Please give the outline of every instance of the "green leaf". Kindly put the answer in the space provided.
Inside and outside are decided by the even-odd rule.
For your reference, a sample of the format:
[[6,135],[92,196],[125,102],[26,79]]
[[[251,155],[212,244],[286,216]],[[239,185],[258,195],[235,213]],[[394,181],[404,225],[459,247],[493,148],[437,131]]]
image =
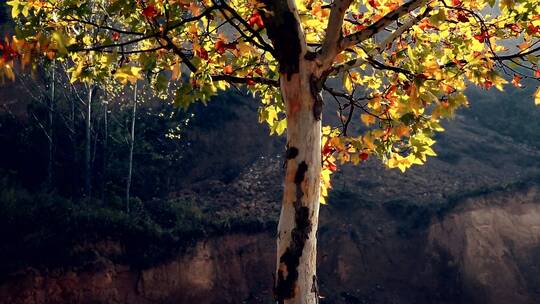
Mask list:
[[184,84],[180,86],[180,88],[176,91],[176,95],[174,101],[174,105],[181,108],[185,111],[187,111],[187,110],[193,101],[193,94],[191,87],[188,85]]

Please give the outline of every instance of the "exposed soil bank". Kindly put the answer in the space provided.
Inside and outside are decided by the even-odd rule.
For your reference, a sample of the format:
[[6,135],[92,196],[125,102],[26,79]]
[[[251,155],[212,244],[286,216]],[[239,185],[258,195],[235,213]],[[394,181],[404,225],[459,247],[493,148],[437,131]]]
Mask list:
[[[320,303],[447,303],[534,304],[540,299],[540,192],[534,188],[508,193],[500,192],[468,199],[442,218],[434,218],[431,224],[418,228],[410,228],[410,217],[400,218],[383,206],[373,206],[352,209],[338,206],[323,208],[323,223],[320,233],[319,265],[321,294],[326,297]],[[114,264],[106,257],[123,250],[110,241],[94,245],[103,257],[84,269],[40,271],[30,269],[15,275],[0,288],[0,303],[42,304],[49,303],[272,303],[272,273],[275,261],[275,241],[271,233],[233,234],[201,241],[172,260],[152,268],[141,270]],[[403,227],[409,227],[405,234]]]

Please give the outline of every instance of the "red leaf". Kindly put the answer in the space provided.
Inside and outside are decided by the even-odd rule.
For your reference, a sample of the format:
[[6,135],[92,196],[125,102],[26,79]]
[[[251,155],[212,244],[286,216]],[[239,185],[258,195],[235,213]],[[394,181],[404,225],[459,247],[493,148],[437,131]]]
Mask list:
[[359,156],[362,161],[366,161],[369,157],[369,154],[365,152],[363,152],[359,154]]
[[475,35],[472,36],[480,42],[484,42],[485,40],[490,38],[490,36],[487,32],[483,31],[479,34]]
[[330,143],[329,139],[325,144],[322,150],[322,154],[326,156],[331,154],[333,151],[333,149],[330,144]]
[[452,5],[458,7],[463,5],[461,4],[463,4],[461,0],[452,0]]
[[355,29],[358,31],[362,30],[367,27],[365,24],[359,24],[355,26]]
[[373,7],[374,8],[378,8],[380,4],[379,4],[377,0],[368,0],[369,5]]
[[20,55],[18,52],[13,49],[11,45],[7,42],[4,44],[0,43],[0,55],[4,61],[9,61],[16,57]]
[[532,35],[540,32],[540,26],[535,26],[531,23],[530,23],[527,28],[527,34]]
[[255,11],[248,20],[248,24],[252,27],[255,27],[255,24],[259,29],[263,29],[265,27],[261,16],[257,11]]
[[214,46],[217,53],[222,54],[225,52],[225,42],[222,40],[218,40],[215,44],[215,46]]
[[329,161],[328,162],[328,169],[333,172],[337,170],[337,166],[333,163]]
[[538,68],[535,70],[535,74],[534,74],[536,78],[540,78],[540,68]]
[[119,41],[120,39],[120,34],[118,32],[114,32],[110,35],[112,36],[112,40],[115,41]]
[[423,30],[423,31],[431,29],[436,29],[438,28],[431,24],[428,18],[423,18],[419,24],[419,28]]
[[207,60],[209,59],[208,52],[204,49],[202,48],[198,50],[197,49],[196,54],[197,56],[202,59]]
[[459,11],[457,15],[457,20],[464,23],[467,22],[469,22],[469,20],[467,16],[464,11]]
[[144,16],[148,18],[155,18],[158,14],[158,12],[154,4],[150,4],[145,8],[143,9],[142,14]]

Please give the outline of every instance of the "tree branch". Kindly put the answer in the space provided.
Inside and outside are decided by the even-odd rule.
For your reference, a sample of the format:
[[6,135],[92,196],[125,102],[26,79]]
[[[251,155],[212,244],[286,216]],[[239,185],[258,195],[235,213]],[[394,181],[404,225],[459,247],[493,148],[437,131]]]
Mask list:
[[372,37],[378,33],[387,26],[401,17],[418,8],[422,6],[427,4],[428,0],[411,0],[411,1],[401,6],[397,9],[389,13],[377,21],[360,31],[349,35],[345,37],[341,41],[339,50],[343,50],[347,48],[351,47],[364,41]]
[[174,43],[170,37],[169,38],[166,34],[163,36],[164,40],[168,43],[165,46],[165,47],[172,50],[175,54],[179,56],[183,63],[193,72],[197,72],[197,68],[189,59],[186,54],[184,54],[180,48],[174,44]]
[[[409,19],[393,32],[386,37],[377,47],[371,50],[368,54],[368,56],[374,56],[381,53],[394,41],[413,26],[419,22],[424,18],[428,16],[432,9],[429,6],[423,13]],[[367,62],[362,58],[355,58],[341,65],[333,67],[330,75],[336,75],[344,71],[361,65]]]
[[536,47],[527,51],[508,55],[499,55],[493,54],[496,56],[492,57],[496,60],[511,60],[517,58],[522,58],[526,56],[534,53],[538,51],[540,51],[540,46]]
[[347,11],[353,0],[335,0],[332,6],[327,26],[325,33],[325,38],[322,47],[321,52],[318,59],[324,70],[331,65],[337,53],[338,53],[339,43],[342,37],[342,28],[345,15]]
[[[217,4],[223,16],[231,26],[235,28],[239,33],[242,36],[249,42],[253,43],[256,46],[273,54],[275,53],[271,45],[268,44],[261,35],[250,26],[248,22],[241,17],[234,9],[221,0],[219,5]],[[225,11],[227,11],[234,19],[239,21],[246,29],[247,31],[251,33],[251,37],[245,34],[243,30],[236,24],[232,20]]]
[[238,77],[230,75],[225,75],[221,74],[219,75],[212,75],[211,77],[213,81],[225,81],[231,83],[245,84],[256,83],[270,85],[270,86],[279,87],[279,82],[276,80],[260,77]]
[[65,19],[65,21],[70,22],[77,22],[85,24],[90,25],[99,29],[103,29],[108,30],[122,34],[144,36],[144,33],[126,30],[119,29],[109,26],[105,25],[101,25],[94,22],[76,18],[72,17],[68,19]]

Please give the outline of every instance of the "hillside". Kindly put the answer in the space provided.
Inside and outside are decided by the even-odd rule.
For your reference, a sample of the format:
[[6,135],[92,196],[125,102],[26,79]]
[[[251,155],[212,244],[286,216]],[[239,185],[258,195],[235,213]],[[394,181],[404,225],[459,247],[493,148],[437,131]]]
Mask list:
[[[539,149],[533,140],[538,133],[533,124],[540,115],[526,97],[526,91],[510,100],[501,95],[494,99],[473,101],[473,107],[460,113],[453,121],[445,123],[446,131],[439,136],[436,148],[440,157],[430,159],[426,166],[414,168],[404,174],[386,169],[372,159],[359,167],[345,167],[336,174],[329,203],[322,207],[320,237],[320,284],[325,303],[483,303],[482,297],[492,297],[491,303],[498,303],[497,298],[513,300],[517,303],[527,303],[538,294],[537,269],[527,267],[538,263],[537,249],[540,232],[536,230],[538,198],[535,186],[540,182]],[[65,300],[72,296],[88,298],[107,296],[90,288],[83,297],[76,285],[66,285],[64,274],[94,284],[106,284],[103,290],[120,295],[187,302],[213,303],[215,293],[226,295],[227,303],[237,303],[234,299],[240,297],[247,303],[263,303],[270,298],[269,289],[273,264],[273,233],[279,209],[281,186],[283,139],[268,136],[265,126],[256,124],[256,105],[251,99],[229,94],[210,102],[208,106],[197,105],[185,140],[182,162],[178,164],[182,186],[168,196],[179,203],[145,202],[142,210],[148,210],[150,218],[126,217],[120,213],[113,218],[107,213],[89,213],[82,207],[80,215],[71,215],[78,225],[69,224],[75,234],[70,236],[53,229],[48,235],[51,241],[60,238],[60,243],[40,243],[49,255],[69,258],[69,262],[43,260],[5,279],[3,294],[9,297],[12,284],[18,284],[29,297],[24,303],[41,303],[35,296],[49,293],[51,287],[76,289],[58,298]],[[197,280],[193,274],[172,270],[204,264],[205,273]],[[511,257],[501,260],[485,246],[485,242],[496,244],[501,255],[511,251]],[[136,291],[122,286],[131,276],[140,277]],[[511,268],[511,275],[503,277],[488,264]],[[162,212],[170,212],[178,224],[169,227]],[[109,283],[96,283],[103,271],[112,274]],[[235,264],[207,264],[208,260],[225,258]],[[175,281],[191,288],[189,293],[178,291]],[[514,286],[497,297],[498,286]],[[261,266],[265,271],[253,276],[248,273]],[[483,276],[500,278],[498,282],[484,281]],[[521,113],[520,120],[507,120],[514,113]],[[47,285],[28,284],[39,279]],[[237,293],[231,293],[232,285],[239,288]],[[468,263],[479,264],[476,268],[467,267]],[[526,121],[528,128],[517,128]],[[471,292],[472,286],[483,293]],[[514,127],[500,128],[504,123]],[[203,237],[209,241],[196,242]],[[146,303],[140,299],[132,303]]]

